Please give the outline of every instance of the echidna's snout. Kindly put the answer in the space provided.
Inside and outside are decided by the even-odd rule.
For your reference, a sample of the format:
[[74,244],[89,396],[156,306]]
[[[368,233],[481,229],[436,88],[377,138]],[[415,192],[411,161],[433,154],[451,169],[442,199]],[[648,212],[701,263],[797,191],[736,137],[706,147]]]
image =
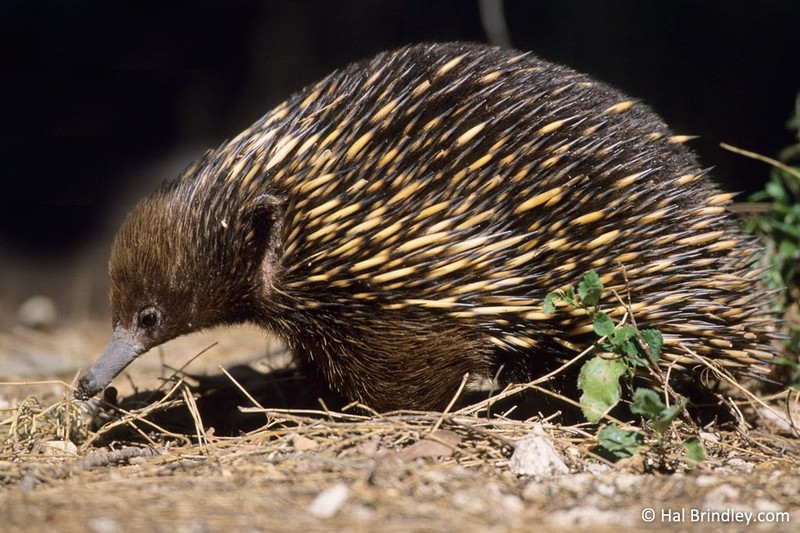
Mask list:
[[144,347],[141,343],[137,342],[123,328],[117,327],[111,341],[103,353],[80,380],[74,395],[76,399],[87,400],[101,391],[125,368],[144,351]]

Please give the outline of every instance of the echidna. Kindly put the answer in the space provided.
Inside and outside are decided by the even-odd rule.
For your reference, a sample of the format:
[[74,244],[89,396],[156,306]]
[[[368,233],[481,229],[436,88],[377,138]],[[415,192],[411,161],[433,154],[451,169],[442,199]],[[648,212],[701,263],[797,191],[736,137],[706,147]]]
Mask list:
[[[533,376],[587,347],[583,335],[592,328],[584,313],[546,315],[541,308],[546,293],[575,283],[588,270],[595,269],[607,287],[629,291],[638,325],[658,327],[665,336],[664,364],[696,365],[679,344],[727,366],[756,370],[772,357],[769,311],[755,260],[759,247],[741,233],[725,206],[731,199],[706,178],[695,157],[648,107],[593,79],[525,53],[479,45],[457,43],[412,45],[348,66],[292,96],[230,142],[213,151],[136,206],[117,234],[110,261],[113,341],[80,382],[76,396],[86,399],[99,391],[140,354],[177,336],[218,324],[254,322],[284,338],[297,357],[347,399],[358,400],[378,410],[440,408],[451,398],[465,375],[493,375],[502,364],[515,379]],[[620,317],[624,309],[610,299],[605,305]]]

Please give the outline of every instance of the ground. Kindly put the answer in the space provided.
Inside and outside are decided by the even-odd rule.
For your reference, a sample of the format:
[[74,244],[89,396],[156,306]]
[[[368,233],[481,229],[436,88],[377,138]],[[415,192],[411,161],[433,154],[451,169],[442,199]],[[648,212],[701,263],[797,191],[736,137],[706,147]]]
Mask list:
[[[0,332],[0,502],[0,522],[7,531],[287,531],[522,531],[533,530],[594,531],[668,529],[691,531],[796,531],[800,516],[800,440],[791,425],[779,420],[789,412],[797,416],[797,397],[783,396],[772,410],[757,404],[742,404],[742,419],[730,425],[713,424],[699,428],[684,420],[676,424],[660,449],[654,433],[644,431],[646,445],[638,455],[612,464],[597,453],[596,426],[563,422],[562,417],[517,417],[503,404],[480,400],[443,413],[399,413],[372,416],[352,409],[338,414],[313,401],[301,408],[285,391],[296,390],[291,373],[268,372],[264,365],[280,368],[288,362],[280,347],[252,328],[213,331],[168,343],[159,353],[146,354],[115,381],[119,397],[105,397],[119,409],[72,401],[69,384],[102,350],[110,328],[94,320],[83,320],[79,324],[43,332],[15,326]],[[699,437],[709,457],[696,464],[686,458],[680,442],[689,435]],[[282,408],[261,407],[266,390],[282,390]],[[188,363],[180,380],[163,380]],[[264,374],[279,377],[264,386]]]

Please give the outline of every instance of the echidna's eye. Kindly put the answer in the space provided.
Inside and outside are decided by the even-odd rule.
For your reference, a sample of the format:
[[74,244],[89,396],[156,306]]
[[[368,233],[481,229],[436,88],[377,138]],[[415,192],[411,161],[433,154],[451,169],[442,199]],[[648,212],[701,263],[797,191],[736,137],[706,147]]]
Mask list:
[[138,317],[138,326],[143,329],[148,330],[154,330],[161,324],[161,312],[154,307],[147,307],[139,312]]

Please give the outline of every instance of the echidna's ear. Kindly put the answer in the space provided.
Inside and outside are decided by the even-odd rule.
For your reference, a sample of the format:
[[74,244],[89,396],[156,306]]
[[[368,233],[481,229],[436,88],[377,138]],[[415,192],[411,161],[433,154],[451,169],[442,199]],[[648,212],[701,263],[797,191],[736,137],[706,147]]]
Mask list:
[[261,264],[261,271],[266,275],[271,275],[275,265],[281,254],[283,243],[284,214],[286,201],[282,198],[267,193],[256,197],[245,207],[246,219],[249,220],[250,228],[247,232],[255,245],[256,253],[260,255],[257,259]]

